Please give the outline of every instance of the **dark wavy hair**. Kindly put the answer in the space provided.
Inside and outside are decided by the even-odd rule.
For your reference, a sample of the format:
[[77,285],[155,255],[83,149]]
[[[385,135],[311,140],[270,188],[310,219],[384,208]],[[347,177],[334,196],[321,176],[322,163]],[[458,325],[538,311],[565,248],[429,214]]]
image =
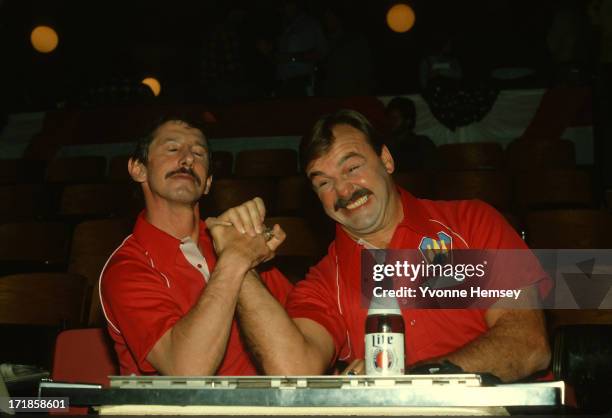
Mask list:
[[373,126],[365,116],[355,110],[345,109],[341,109],[332,114],[326,115],[319,119],[308,134],[304,136],[300,144],[300,161],[302,170],[306,171],[307,166],[314,160],[325,154],[333,144],[335,138],[333,135],[333,128],[338,125],[348,125],[358,130],[364,134],[366,139],[377,155],[381,154],[384,143],[383,137]]

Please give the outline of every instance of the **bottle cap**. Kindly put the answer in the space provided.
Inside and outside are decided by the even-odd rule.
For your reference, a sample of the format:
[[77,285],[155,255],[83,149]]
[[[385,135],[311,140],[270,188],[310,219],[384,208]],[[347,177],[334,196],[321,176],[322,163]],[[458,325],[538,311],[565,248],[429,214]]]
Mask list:
[[398,303],[396,298],[392,297],[386,297],[384,298],[374,298],[371,300],[368,312],[368,316],[373,315],[401,315],[401,311]]
[[401,315],[401,310],[398,308],[370,308],[368,311],[368,316],[379,315]]

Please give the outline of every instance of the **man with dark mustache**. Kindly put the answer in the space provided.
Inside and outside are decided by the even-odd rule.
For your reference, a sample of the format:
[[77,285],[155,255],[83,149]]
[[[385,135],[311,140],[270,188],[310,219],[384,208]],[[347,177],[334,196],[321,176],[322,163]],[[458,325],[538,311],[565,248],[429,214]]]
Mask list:
[[[232,208],[216,219],[200,220],[199,199],[209,191],[212,180],[210,169],[210,150],[203,130],[198,123],[183,117],[165,117],[139,143],[128,165],[130,176],[143,187],[146,209],[138,216],[133,232],[111,256],[104,267],[100,281],[100,296],[110,335],[114,342],[120,365],[121,374],[206,375],[250,375],[258,374],[242,343],[234,316],[237,300],[245,276],[254,275],[252,268],[273,256],[273,252],[284,239],[284,233],[277,225],[267,237],[260,231],[242,227],[241,213],[248,212],[247,207],[258,207],[265,213],[261,199],[246,202],[244,207]],[[277,270],[271,270],[256,278],[267,288],[282,306],[291,286]]]
[[[342,110],[320,119],[303,139],[300,148],[302,165],[325,211],[336,223],[336,237],[325,256],[290,293],[285,311],[256,280],[244,279],[238,310],[246,338],[265,372],[272,375],[309,375],[325,373],[338,359],[350,363],[348,371],[363,373],[364,343],[364,327],[368,309],[361,305],[361,249],[420,249],[424,242],[438,242],[449,249],[527,249],[522,240],[494,209],[480,201],[455,201],[447,202],[418,199],[394,184],[391,174],[394,170],[393,157],[367,119],[356,111]],[[504,381],[518,380],[548,366],[550,355],[542,312],[535,310],[491,309],[401,309],[406,328],[405,337],[406,369],[429,363],[443,364],[455,371],[492,373]],[[542,277],[521,278],[528,289],[522,298],[537,298],[534,284]]]
[[184,174],[192,177],[198,186],[201,185],[202,181],[193,170],[194,169],[182,167],[178,169],[173,171],[172,171],[167,174],[166,173],[166,178],[169,178],[176,175],[180,175]]
[[334,205],[334,210],[337,211],[341,209],[346,209],[349,204],[356,201],[361,198],[367,196],[372,193],[368,189],[362,188],[364,189],[359,189],[354,192],[350,197],[346,198],[339,197]]

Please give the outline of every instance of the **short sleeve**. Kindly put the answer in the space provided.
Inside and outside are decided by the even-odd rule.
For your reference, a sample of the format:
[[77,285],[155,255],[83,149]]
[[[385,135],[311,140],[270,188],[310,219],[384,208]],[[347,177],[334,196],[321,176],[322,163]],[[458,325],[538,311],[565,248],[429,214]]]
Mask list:
[[277,268],[272,268],[262,272],[259,275],[269,291],[282,306],[286,306],[287,299],[290,293],[293,289],[293,285],[289,281]]
[[318,323],[326,329],[334,340],[335,348],[334,362],[338,357],[347,343],[347,329],[344,318],[341,314],[339,306],[339,297],[335,280],[335,265],[331,262],[331,258],[327,256],[319,263],[310,269],[305,279],[297,283],[287,299],[286,310],[291,318],[306,318]]
[[495,272],[493,279],[489,284],[492,288],[502,288],[506,287],[517,289],[537,284],[541,298],[546,296],[552,288],[552,280],[540,265],[539,261],[519,235],[500,213],[488,204],[478,200],[462,202],[460,213],[461,218],[467,221],[468,227],[466,231],[470,248],[486,250],[489,256],[495,257]]
[[488,204],[479,200],[461,201],[459,212],[459,219],[462,225],[466,225],[464,237],[465,235],[471,248],[482,249],[527,249],[528,247],[514,229],[498,211]]
[[147,373],[155,372],[154,368],[145,358],[156,343],[183,315],[181,308],[168,292],[168,283],[161,274],[145,263],[138,260],[125,257],[118,260],[106,269],[102,278],[101,287],[102,303],[110,323],[110,328],[122,335],[130,352],[140,371]]

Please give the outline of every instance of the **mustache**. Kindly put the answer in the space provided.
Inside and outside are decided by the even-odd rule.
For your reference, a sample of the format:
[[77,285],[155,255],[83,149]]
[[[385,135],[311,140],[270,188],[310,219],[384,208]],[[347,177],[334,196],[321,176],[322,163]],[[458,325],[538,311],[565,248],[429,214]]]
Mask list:
[[166,174],[165,177],[166,179],[171,177],[177,174],[186,174],[192,176],[198,185],[202,184],[201,183],[201,180],[197,174],[190,168],[185,167],[181,167],[177,169]]
[[338,198],[335,203],[334,206],[335,211],[345,208],[352,202],[362,197],[372,194],[371,190],[363,188],[354,192],[350,197],[345,199],[341,198]]

